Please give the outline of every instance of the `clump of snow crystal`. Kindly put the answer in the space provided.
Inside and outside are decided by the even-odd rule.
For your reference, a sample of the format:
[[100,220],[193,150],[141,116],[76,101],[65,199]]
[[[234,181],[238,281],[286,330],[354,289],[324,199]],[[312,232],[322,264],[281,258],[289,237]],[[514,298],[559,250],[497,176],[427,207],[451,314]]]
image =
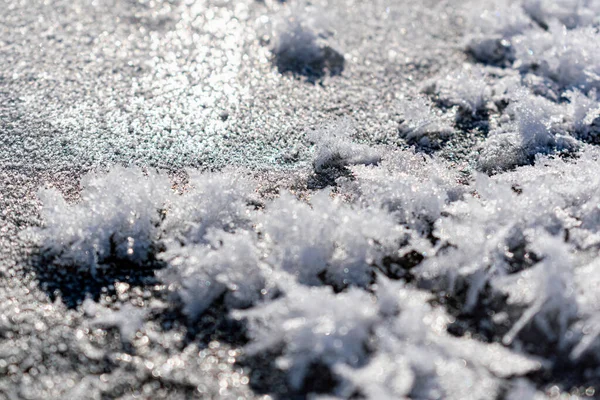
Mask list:
[[399,111],[402,117],[399,128],[399,134],[408,144],[415,145],[426,148],[432,148],[439,147],[440,143],[447,139],[453,131],[450,122],[433,109],[430,101],[424,97],[418,97],[411,100],[405,100],[399,104]]
[[507,122],[503,123],[498,130],[494,131],[483,145],[478,162],[479,169],[486,172],[503,171],[519,165],[529,164],[536,154],[546,154],[556,151],[571,151],[577,149],[578,145],[570,135],[567,111],[564,106],[555,103],[543,97],[534,95],[524,88],[520,88],[511,97],[511,102],[505,112],[510,118]]
[[238,319],[246,319],[252,343],[246,348],[250,354],[281,349],[281,354],[277,359],[277,367],[287,372],[289,383],[295,389],[301,388],[309,369],[318,365],[333,369],[339,365],[360,366],[367,358],[368,343],[374,326],[379,318],[376,304],[369,294],[359,289],[353,289],[336,295],[329,287],[308,287],[292,284],[284,289],[285,293],[284,297],[234,314]]
[[573,135],[578,138],[584,141],[596,144],[600,143],[600,103],[598,100],[597,91],[594,89],[586,95],[578,91],[572,91],[568,92],[563,96],[569,100],[569,107],[568,115],[570,116]]
[[517,3],[509,5],[502,4],[495,7],[486,8],[476,7],[470,11],[471,18],[470,23],[472,30],[468,36],[466,42],[467,51],[473,55],[477,60],[484,63],[501,65],[508,64],[514,60],[514,50],[512,44],[512,38],[520,34],[529,29],[533,26],[532,22]]
[[338,168],[350,165],[363,164],[377,164],[381,158],[381,152],[375,148],[365,144],[356,144],[351,139],[351,135],[355,130],[351,119],[344,118],[321,126],[311,133],[311,138],[316,144],[316,151],[313,163],[315,171],[319,173],[331,168]]
[[526,0],[523,3],[523,8],[530,16],[534,20],[543,27],[548,27],[552,21],[557,20],[568,28],[572,29],[577,27],[595,25],[600,24],[600,2],[595,0]]
[[281,72],[290,71],[310,75],[322,75],[326,68],[332,73],[339,73],[343,69],[344,57],[330,45],[333,34],[327,27],[327,21],[323,13],[313,7],[302,2],[286,9],[284,16],[273,24],[271,50],[278,68]]
[[524,303],[530,305],[504,337],[503,342],[509,344],[529,324],[534,322],[548,342],[557,342],[560,349],[565,346],[565,335],[570,324],[576,317],[577,309],[573,293],[573,268],[568,246],[564,244],[563,239],[541,234],[531,240],[531,247],[541,260],[535,266],[509,278],[513,283],[509,288],[509,303]]
[[128,264],[140,266],[151,260],[154,256],[156,240],[159,234],[158,226],[162,218],[161,212],[166,206],[172,195],[168,178],[161,174],[150,173],[146,175],[139,169],[116,167],[106,174],[90,174],[82,179],[81,201],[69,205],[55,188],[41,191],[39,195],[43,205],[42,212],[45,224],[39,231],[42,250],[58,265],[90,268],[93,273],[99,264],[113,262],[124,262]]
[[562,121],[561,111],[555,104],[540,96],[531,95],[526,91],[521,91],[513,97],[512,101],[507,109],[507,113],[512,115],[514,123],[511,128],[519,134],[521,141],[521,145],[528,154],[533,154],[547,152],[549,148],[555,145],[554,134],[556,130],[554,127]]
[[345,399],[357,390],[368,399],[423,398],[472,399],[486,399],[495,397],[502,388],[498,378],[524,374],[539,369],[542,365],[536,360],[515,354],[497,344],[488,345],[464,338],[453,337],[446,333],[447,325],[453,320],[445,312],[428,304],[431,295],[425,292],[409,288],[402,284],[379,279],[377,293],[382,320],[375,329],[374,354],[365,366],[355,370],[344,364],[337,366],[337,372],[347,379],[338,391]]
[[320,286],[325,284],[341,290],[349,286],[367,287],[373,280],[376,266],[381,266],[383,257],[395,251],[406,236],[405,229],[397,225],[385,210],[356,207],[345,203],[339,198],[332,198],[327,190],[311,196],[310,205],[297,199],[290,194],[282,194],[279,198],[266,203],[263,210],[250,215],[252,224],[229,232],[211,229],[201,243],[189,243],[166,240],[166,250],[158,256],[167,263],[167,268],[159,272],[159,277],[175,291],[182,302],[184,313],[192,319],[198,318],[215,300],[222,298],[227,308],[245,308],[278,291],[278,283],[288,275],[299,282],[308,285]]
[[252,201],[256,184],[251,177],[238,171],[228,170],[222,172],[210,173],[190,173],[188,189],[174,200],[163,224],[163,229],[166,233],[167,240],[175,240],[183,244],[200,243],[204,242],[205,235],[212,229],[219,229],[229,231],[245,227],[249,224],[248,203]]
[[[584,249],[592,245],[594,233],[599,229],[599,212],[595,206],[600,198],[597,190],[600,185],[600,179],[595,172],[600,164],[598,149],[586,145],[580,152],[577,160],[570,162],[548,157],[540,157],[534,166],[522,167],[513,172],[497,176],[495,180],[501,184],[508,183],[525,197],[522,201],[543,201],[548,205],[535,213],[537,214],[556,211],[556,205],[567,214],[557,214],[565,228],[570,230],[569,240],[579,248]],[[559,230],[554,229],[549,231],[553,235],[559,234]]]
[[486,81],[484,71],[477,69],[475,70],[471,69],[448,75],[442,80],[438,82],[438,95],[441,101],[449,106],[458,106],[463,114],[469,114],[474,117],[479,113],[484,113],[487,107],[487,103],[491,100],[491,87]]
[[564,89],[577,89],[586,93],[593,89],[600,89],[600,56],[597,51],[597,45],[600,35],[596,28],[584,27],[571,30],[567,30],[563,24],[551,23],[548,31],[534,29],[526,32],[514,40],[516,59],[515,67],[524,70],[533,70],[538,75],[545,76],[555,81]]
[[530,158],[528,152],[522,146],[522,142],[518,134],[512,133],[503,133],[493,132],[486,140],[482,146],[477,162],[477,168],[481,171],[488,173],[493,173],[508,170],[516,166],[528,164]]
[[405,231],[392,220],[388,213],[383,210],[354,207],[343,202],[338,198],[332,199],[326,190],[313,196],[308,205],[288,195],[283,195],[265,208],[264,213],[260,216],[258,229],[264,236],[264,243],[269,249],[269,263],[279,269],[295,275],[300,283],[312,285],[320,285],[325,281],[339,289],[352,285],[366,287],[373,280],[373,265],[380,265],[384,256],[393,252],[405,235]]
[[600,335],[600,296],[598,296],[598,288],[600,285],[600,276],[599,272],[600,262],[595,260],[590,263],[575,269],[574,273],[575,291],[574,295],[577,301],[577,307],[580,318],[580,322],[576,323],[573,330],[580,333],[577,344],[571,351],[570,358],[575,361],[579,361],[586,356],[590,355],[597,360],[598,349],[600,345],[598,338]]
[[[594,320],[597,301],[590,301],[594,305],[591,309],[584,304],[593,299],[593,291],[589,292],[576,278],[579,264],[573,256],[574,250],[599,249],[600,243],[598,233],[600,226],[597,209],[600,180],[596,173],[599,164],[597,150],[585,147],[577,161],[567,161],[538,156],[535,166],[528,166],[491,178],[479,176],[476,184],[477,196],[465,195],[464,200],[452,203],[444,210],[448,215],[436,220],[434,235],[441,240],[434,256],[428,258],[413,272],[420,280],[435,282],[440,289],[459,297],[460,291],[466,290],[463,311],[470,312],[479,304],[485,287],[489,285],[492,291],[508,294],[508,310],[512,304],[525,307],[504,337],[505,343],[512,343],[518,337],[525,341],[531,341],[530,335],[521,333],[534,327],[540,332],[536,336],[536,345],[557,343],[563,352],[569,351],[580,339],[582,326],[596,326],[591,323],[578,323],[577,319]],[[589,344],[583,343],[580,348],[585,349]],[[579,355],[584,350],[577,350],[574,354]],[[595,278],[588,276],[587,281],[591,282]],[[586,295],[575,296],[585,290]]]
[[407,229],[406,241],[400,243],[403,247],[396,252],[389,254],[398,261],[411,252],[418,254],[416,261],[431,250],[430,236],[432,232],[434,222],[439,219],[446,205],[460,198],[465,188],[460,182],[460,177],[456,172],[451,170],[442,161],[410,151],[387,152],[379,166],[356,166],[352,168],[355,180],[340,180],[340,193],[363,207],[385,210],[393,220]]
[[251,305],[261,298],[261,291],[266,287],[266,281],[260,261],[255,237],[251,232],[243,231],[234,234],[221,231],[210,231],[207,244],[195,244],[183,246],[176,244],[170,244],[160,258],[168,263],[168,268],[158,272],[159,278],[177,292],[183,304],[183,312],[192,320],[196,319],[216,300],[223,296],[224,304],[229,308],[245,308]]
[[[504,75],[519,72],[521,82],[516,84],[516,76],[501,81],[509,82],[510,89],[495,96],[496,104],[500,104],[500,112],[508,104],[506,111],[500,118],[500,128],[494,130],[480,150],[478,169],[491,173],[510,169],[516,166],[531,163],[536,154],[547,154],[554,151],[569,152],[579,149],[577,139],[596,144],[600,125],[598,117],[598,89],[600,85],[600,59],[596,50],[596,45],[600,37],[598,31],[600,3],[594,0],[587,1],[571,0],[548,1],[544,0],[526,0],[522,2],[498,2],[491,6],[477,7],[469,12],[473,17],[470,22],[474,32],[468,37],[468,50],[481,62],[511,67]],[[457,96],[452,89],[449,96],[444,96],[442,91],[440,98]],[[520,85],[530,89],[531,93],[524,91]]]
[[[600,152],[594,146],[581,143],[573,157],[559,158],[556,151],[566,148],[570,138],[591,135],[597,102],[595,92],[568,91],[561,104],[531,93],[517,85],[504,93],[509,104],[501,117],[500,130],[488,139],[488,145],[498,138],[512,138],[512,150],[497,144],[498,160],[487,161],[491,169],[515,169],[490,176],[478,172],[466,178],[448,162],[410,150],[355,145],[348,137],[351,129],[346,121],[322,130],[315,157],[315,170],[323,171],[332,166],[343,167],[347,174],[337,178],[335,190],[307,190],[300,199],[289,192],[266,198],[256,198],[260,179],[232,170],[216,173],[190,174],[189,183],[176,194],[165,175],[120,168],[85,178],[80,201],[68,205],[57,191],[41,192],[45,227],[37,231],[42,247],[61,265],[79,265],[91,268],[117,260],[142,265],[156,257],[167,266],[156,274],[180,302],[190,324],[214,304],[246,324],[249,340],[248,354],[276,358],[275,367],[285,372],[291,391],[308,391],[315,371],[323,371],[331,394],[341,397],[483,399],[500,397],[504,392],[537,394],[532,387],[509,387],[509,381],[542,368],[552,368],[558,357],[568,364],[596,360],[600,344],[600,297],[596,294],[600,279],[597,257],[600,246]],[[132,340],[145,317],[124,307],[115,313],[98,309],[88,300],[83,305],[94,326],[118,327],[124,340]],[[455,336],[466,320],[473,335]],[[523,158],[508,162],[509,150]],[[481,336],[497,343],[483,343]]]

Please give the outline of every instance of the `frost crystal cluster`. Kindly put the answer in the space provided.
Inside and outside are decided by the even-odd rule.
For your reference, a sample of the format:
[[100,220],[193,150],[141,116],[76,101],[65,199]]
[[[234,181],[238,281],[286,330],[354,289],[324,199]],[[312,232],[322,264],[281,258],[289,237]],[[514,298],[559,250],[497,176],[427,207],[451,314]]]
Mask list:
[[340,73],[344,65],[344,56],[336,49],[332,42],[333,33],[329,27],[328,19],[325,12],[317,7],[301,1],[283,10],[270,24],[270,49],[274,59],[274,63],[281,72],[289,71],[309,76],[322,76],[326,70],[333,74]]
[[[566,154],[577,151],[579,140],[590,143],[599,143],[600,107],[598,92],[600,84],[600,60],[596,46],[600,38],[598,15],[600,4],[596,1],[559,1],[528,0],[521,2],[496,1],[471,11],[472,33],[468,35],[466,49],[493,74],[499,76],[498,85],[487,88],[494,105],[488,109],[498,111],[487,140],[481,148],[478,169],[488,172],[496,172],[531,163],[536,154],[562,153]],[[462,84],[447,78],[445,84],[453,95],[459,94],[457,104],[464,107],[479,97],[474,94],[482,90],[470,90],[460,96]],[[491,65],[505,67],[501,71]],[[450,97],[442,92],[440,98]]]
[[[99,264],[111,264],[106,268],[121,268],[115,260],[137,264],[159,260],[167,265],[156,274],[169,287],[191,324],[215,304],[245,325],[249,339],[247,358],[272,353],[275,368],[285,372],[290,389],[300,391],[314,379],[313,368],[327,371],[333,393],[345,399],[357,392],[368,398],[413,398],[486,399],[500,394],[509,378],[551,368],[557,357],[572,362],[595,359],[600,343],[600,298],[596,295],[597,271],[595,258],[600,248],[600,177],[600,152],[586,144],[575,159],[565,160],[551,156],[536,156],[534,164],[491,177],[481,174],[465,182],[442,160],[403,150],[379,149],[382,159],[376,164],[342,163],[352,174],[337,179],[337,190],[314,191],[306,200],[285,192],[272,200],[256,198],[258,183],[242,170],[191,175],[187,185],[175,193],[165,175],[118,168],[106,174],[93,174],[84,179],[81,199],[69,204],[56,193],[41,192],[46,226],[37,232],[42,248],[58,264],[71,267],[97,269]],[[117,325],[129,339],[141,320],[126,321],[121,314],[93,312],[98,326]],[[460,337],[450,333],[457,327],[471,330],[471,335]],[[322,149],[315,149],[315,170],[322,155]],[[516,385],[513,392],[532,389]],[[478,340],[486,336],[491,344]]]
[[[290,394],[307,395],[312,391],[343,398],[394,399],[439,399],[546,398],[531,382],[547,382],[550,375],[564,388],[600,379],[597,366],[600,361],[600,152],[600,64],[599,2],[528,0],[520,2],[495,1],[472,11],[464,49],[475,64],[443,75],[412,100],[398,95],[396,140],[374,144],[363,140],[349,119],[335,120],[307,132],[307,152],[312,151],[312,159],[298,166],[293,184],[264,193],[269,181],[260,172],[231,167],[220,172],[188,171],[183,184],[173,185],[166,173],[119,167],[85,176],[79,198],[67,201],[56,188],[40,191],[44,225],[33,232],[44,258],[74,275],[85,271],[95,276],[121,269],[150,269],[168,294],[169,306],[180,312],[186,325],[195,327],[206,314],[214,313],[243,328],[250,368],[266,357],[263,373],[283,376]],[[326,68],[333,50],[321,41],[328,36],[303,8],[290,9],[283,22],[275,26],[270,49],[281,67],[302,70]],[[144,327],[146,315],[133,309],[103,310],[87,299],[82,308],[95,318],[90,325],[117,327],[127,343]],[[476,144],[463,159],[449,158],[447,149],[465,138]]]

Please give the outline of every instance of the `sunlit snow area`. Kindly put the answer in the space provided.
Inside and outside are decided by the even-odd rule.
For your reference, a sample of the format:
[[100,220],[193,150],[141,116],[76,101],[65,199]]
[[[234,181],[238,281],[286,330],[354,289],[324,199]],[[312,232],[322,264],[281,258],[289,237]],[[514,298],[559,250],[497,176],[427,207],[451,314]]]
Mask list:
[[0,399],[499,399],[586,399],[600,395],[600,0],[372,0],[217,0],[78,0],[60,1],[0,0]]

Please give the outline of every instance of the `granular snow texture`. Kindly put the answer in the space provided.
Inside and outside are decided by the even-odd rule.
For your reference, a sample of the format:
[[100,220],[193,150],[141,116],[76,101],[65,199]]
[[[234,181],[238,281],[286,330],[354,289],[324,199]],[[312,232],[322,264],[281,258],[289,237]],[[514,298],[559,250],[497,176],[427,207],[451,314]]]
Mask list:
[[134,0],[56,1],[0,0],[0,399],[499,399],[594,398],[600,387],[600,107],[600,0],[382,1]]

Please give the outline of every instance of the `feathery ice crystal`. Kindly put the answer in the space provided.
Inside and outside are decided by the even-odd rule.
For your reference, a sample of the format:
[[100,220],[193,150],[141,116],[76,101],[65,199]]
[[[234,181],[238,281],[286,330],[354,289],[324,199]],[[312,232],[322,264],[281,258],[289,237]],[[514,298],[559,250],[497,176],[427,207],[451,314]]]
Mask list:
[[[492,177],[473,171],[471,177],[460,174],[450,162],[409,150],[353,143],[351,123],[342,120],[322,127],[312,135],[316,145],[313,168],[305,168],[306,178],[344,168],[345,174],[335,176],[335,188],[261,198],[257,191],[261,178],[233,168],[219,173],[189,174],[189,182],[177,193],[165,175],[118,167],[105,174],[90,174],[83,180],[80,200],[68,204],[56,190],[40,192],[45,225],[36,231],[42,249],[57,266],[87,268],[98,273],[98,267],[117,268],[120,261],[142,266],[157,258],[166,265],[156,276],[175,294],[191,324],[214,304],[246,325],[249,340],[248,354],[273,356],[276,368],[285,372],[290,389],[302,392],[311,368],[325,368],[333,378],[331,393],[344,399],[359,394],[368,398],[493,398],[510,387],[509,395],[538,392],[514,379],[540,369],[552,368],[559,358],[568,363],[597,361],[600,342],[600,297],[595,294],[600,277],[596,260],[600,246],[600,151],[580,139],[593,143],[598,106],[596,90],[565,90],[559,100],[535,94],[524,83],[509,76],[502,96],[509,104],[499,112],[499,126],[486,140],[479,161],[481,170],[498,172]],[[407,103],[407,123],[414,138],[440,133],[443,125],[425,99]],[[98,314],[93,325],[118,327],[126,341],[141,327],[143,315],[127,322],[122,311]],[[472,114],[497,101],[480,82],[473,95],[469,89],[454,102]],[[448,332],[453,324],[471,318],[472,336],[455,337]],[[494,343],[480,342],[478,333]]]
[[40,197],[43,204],[42,214],[46,224],[43,231],[42,249],[54,259],[53,263],[68,266],[83,266],[91,268],[93,273],[99,264],[110,262],[124,262],[140,266],[151,260],[155,242],[159,234],[157,227],[161,219],[161,213],[172,195],[169,180],[165,175],[151,173],[145,176],[141,170],[116,167],[106,174],[88,175],[82,181],[81,200],[75,204],[68,204],[56,189],[47,189],[40,192]]
[[434,110],[430,101],[423,97],[419,97],[411,100],[405,100],[400,103],[399,107],[402,118],[399,128],[400,136],[406,140],[409,144],[427,148],[434,148],[449,137],[453,130],[448,120],[440,115],[438,111]]
[[352,142],[350,135],[355,131],[352,121],[348,118],[344,118],[318,127],[311,135],[312,140],[316,143],[316,151],[313,165],[316,172],[322,172],[328,168],[343,167],[350,165],[361,164],[377,164],[381,158],[381,152],[371,146],[364,144],[362,145]]

